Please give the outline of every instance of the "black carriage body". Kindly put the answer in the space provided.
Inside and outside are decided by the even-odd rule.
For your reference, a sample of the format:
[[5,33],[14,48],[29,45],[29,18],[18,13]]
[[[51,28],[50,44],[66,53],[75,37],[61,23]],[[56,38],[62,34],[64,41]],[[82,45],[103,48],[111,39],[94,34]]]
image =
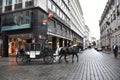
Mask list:
[[[44,51],[43,48],[42,44],[34,43],[29,43],[25,44],[25,54],[29,56],[29,58],[35,59],[36,58],[42,58],[44,56],[43,51]],[[29,55],[34,54],[35,54],[35,58],[33,58]]]
[[[37,43],[26,43],[25,46],[24,52],[22,52],[18,51],[16,58],[16,60],[19,65],[19,62],[21,63],[21,61],[19,61],[17,61],[18,58],[22,58],[23,60],[22,59],[22,63],[23,65],[24,64],[29,61],[31,59],[36,59],[43,58],[44,63],[48,63],[47,64],[54,62],[53,61],[52,57],[53,59],[52,48],[51,50],[48,46],[47,49],[43,44]],[[23,62],[25,59],[25,62],[24,63]],[[48,58],[50,59],[47,59]]]

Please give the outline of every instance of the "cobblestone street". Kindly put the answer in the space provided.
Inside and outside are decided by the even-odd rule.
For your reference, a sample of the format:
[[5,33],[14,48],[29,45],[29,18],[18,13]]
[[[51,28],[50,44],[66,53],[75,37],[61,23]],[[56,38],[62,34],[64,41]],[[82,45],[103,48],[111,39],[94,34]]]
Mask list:
[[120,80],[120,59],[119,55],[118,58],[114,58],[113,54],[111,53],[107,54],[109,53],[97,52],[96,50],[92,49],[89,49],[84,51],[80,53],[79,54],[79,61],[77,64],[76,59],[74,61],[76,62],[72,63],[71,57],[68,58],[69,63],[67,65],[64,61],[64,59],[61,64],[55,63],[51,65],[46,65],[41,62],[43,61],[38,62],[37,60],[36,62],[34,61],[27,65],[17,65],[15,61],[15,58],[11,57],[7,58],[0,58],[0,80]]

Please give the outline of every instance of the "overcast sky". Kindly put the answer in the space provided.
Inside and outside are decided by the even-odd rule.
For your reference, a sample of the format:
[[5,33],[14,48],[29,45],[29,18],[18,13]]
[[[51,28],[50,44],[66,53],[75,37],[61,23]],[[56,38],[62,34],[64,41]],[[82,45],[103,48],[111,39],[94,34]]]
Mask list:
[[96,38],[98,40],[100,36],[99,23],[99,21],[105,7],[106,3],[108,0],[80,0],[80,3],[83,11],[85,22],[85,24],[89,27],[91,32],[91,36]]

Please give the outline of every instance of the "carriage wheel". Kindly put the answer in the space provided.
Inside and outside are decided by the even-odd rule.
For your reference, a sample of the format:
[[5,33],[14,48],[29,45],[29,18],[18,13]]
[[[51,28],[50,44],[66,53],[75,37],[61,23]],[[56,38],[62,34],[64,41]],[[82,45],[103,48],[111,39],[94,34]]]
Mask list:
[[44,63],[47,64],[52,64],[53,62],[53,56],[51,55],[45,55],[43,59]]
[[18,52],[16,56],[16,60],[17,64],[18,64],[22,65],[27,63],[28,61],[28,59],[26,55],[23,54],[25,53],[22,53]]

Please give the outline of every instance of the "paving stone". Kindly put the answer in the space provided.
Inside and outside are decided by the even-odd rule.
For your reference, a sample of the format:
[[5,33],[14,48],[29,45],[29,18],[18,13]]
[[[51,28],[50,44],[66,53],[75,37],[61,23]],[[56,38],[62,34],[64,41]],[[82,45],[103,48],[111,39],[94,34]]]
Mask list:
[[0,61],[0,80],[120,80],[120,56],[119,56],[116,58],[113,57],[115,56],[111,53],[107,54],[104,52],[97,52],[97,51],[93,49],[90,49],[86,50],[81,53],[79,53],[79,61],[77,64],[76,59],[75,57],[74,61],[76,62],[72,63],[71,57],[69,57],[67,58],[69,62],[67,65],[63,59],[62,62],[63,63],[58,64],[56,63],[51,65],[47,65],[43,64],[43,62],[38,60],[36,61],[33,60],[30,64],[24,65],[18,65],[17,66],[15,57],[2,58],[1,56]]

